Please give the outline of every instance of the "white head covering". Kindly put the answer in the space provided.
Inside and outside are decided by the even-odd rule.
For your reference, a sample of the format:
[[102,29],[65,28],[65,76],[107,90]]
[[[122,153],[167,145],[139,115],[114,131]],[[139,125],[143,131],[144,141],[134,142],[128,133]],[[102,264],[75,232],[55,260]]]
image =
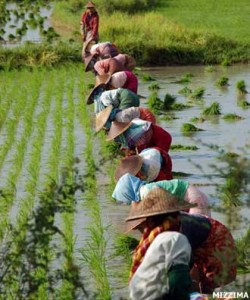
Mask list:
[[127,76],[125,71],[119,71],[121,72],[117,72],[113,74],[111,78],[110,83],[114,88],[122,88],[125,84],[127,80]]
[[143,162],[141,170],[144,175],[147,176],[145,180],[148,182],[154,181],[157,177],[159,173],[161,168],[162,158],[160,153],[157,149],[151,148],[146,148],[148,149],[144,149],[139,155],[143,158]]
[[119,122],[129,122],[136,118],[139,118],[140,116],[140,112],[139,107],[130,107],[128,108],[123,110],[117,113],[115,119]]

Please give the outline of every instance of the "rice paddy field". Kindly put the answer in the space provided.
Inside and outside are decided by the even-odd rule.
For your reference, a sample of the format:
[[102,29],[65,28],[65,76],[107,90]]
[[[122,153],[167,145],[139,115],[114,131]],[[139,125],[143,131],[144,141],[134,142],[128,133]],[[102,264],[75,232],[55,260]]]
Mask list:
[[[124,220],[129,210],[129,206],[117,206],[111,196],[114,185],[113,176],[114,168],[120,158],[110,152],[104,134],[96,135],[94,131],[95,121],[93,106],[85,106],[85,99],[94,81],[93,75],[84,73],[82,64],[70,64],[56,68],[41,68],[0,73],[0,87],[2,92],[0,98],[0,198],[1,202],[0,219],[0,238],[1,244],[0,255],[0,299],[75,299],[128,299],[127,282],[129,266],[129,259],[117,252],[118,238],[124,233]],[[214,194],[217,182],[223,185],[224,179],[218,171],[209,169],[209,165],[216,162],[216,152],[209,151],[202,143],[213,143],[230,151],[236,152],[241,148],[249,148],[249,109],[247,105],[250,100],[248,94],[238,95],[236,84],[241,78],[245,78],[246,90],[250,86],[248,68],[216,69],[212,72],[207,72],[202,68],[172,68],[162,69],[153,68],[138,70],[140,93],[146,97],[140,101],[142,106],[149,106],[148,100],[152,91],[152,83],[159,86],[158,95],[162,100],[167,92],[176,97],[176,101],[190,105],[182,110],[174,110],[158,115],[158,122],[173,135],[173,146],[171,153],[175,178],[184,178],[196,184],[210,196],[213,204],[221,204],[218,195]],[[194,125],[203,129],[202,133],[195,133],[195,137],[203,142],[197,142],[194,137],[183,133],[181,129],[182,124],[189,122],[192,117],[196,117],[214,101],[219,101],[221,106],[221,114]],[[185,87],[193,91],[202,85],[205,89],[202,99],[189,99],[178,91]],[[239,215],[238,221],[232,225],[238,238],[246,233],[247,227],[246,215]],[[227,76],[230,84],[227,88],[216,87],[216,83],[222,75]],[[223,115],[233,112],[242,118],[229,122],[223,121]],[[189,82],[181,83],[188,71],[193,74]],[[231,130],[231,141],[238,138],[237,147],[229,148]],[[196,169],[189,159],[195,163],[202,164],[205,170]],[[222,220],[222,215],[215,210],[213,215]],[[196,150],[191,148],[183,149],[184,146],[198,146]],[[238,105],[240,100],[246,103],[245,108]],[[144,81],[143,78],[150,77],[155,81]],[[226,224],[228,219],[223,219]]]
[[[94,75],[84,72],[83,63],[69,63],[62,65],[61,58],[65,55],[75,61],[81,61],[77,13],[78,1],[74,1],[74,11],[69,2],[54,3],[51,21],[63,36],[67,36],[78,48],[63,47],[62,52],[45,48],[37,52],[28,44],[21,49],[26,55],[17,55],[19,50],[0,56],[0,260],[0,300],[25,299],[78,299],[123,300],[128,299],[128,281],[131,245],[139,235],[124,236],[124,221],[130,207],[117,205],[111,195],[115,184],[113,174],[120,157],[114,145],[106,142],[104,133],[95,134],[95,117],[93,107],[85,104],[86,97],[94,83]],[[173,160],[173,173],[175,178],[184,178],[198,186],[210,197],[213,216],[229,226],[238,244],[239,254],[239,273],[249,273],[249,185],[250,71],[248,63],[226,67],[209,65],[203,66],[137,67],[135,71],[139,79],[139,92],[142,96],[140,105],[151,108],[157,115],[157,123],[171,133],[173,141],[170,153]],[[206,47],[207,28],[220,36],[243,42],[245,46],[249,43],[248,24],[249,6],[247,0],[241,0],[236,3],[229,1],[171,1],[161,1],[160,16],[157,11],[132,16],[115,11],[101,28],[102,37],[118,42],[128,53],[135,53],[142,62],[154,62],[157,39],[163,50],[174,41],[170,59],[175,58],[177,63],[186,64],[191,61],[201,62],[200,47]],[[232,57],[225,55],[229,44],[225,44],[220,58],[220,53],[215,53],[214,61],[229,63],[233,61],[247,61],[249,54]],[[186,41],[192,49],[195,43],[197,59],[187,56]],[[35,40],[41,38],[35,31],[25,31],[23,42],[30,34]],[[155,35],[153,29],[160,27],[155,20],[164,20],[165,27]],[[244,277],[239,288],[249,289],[249,282]],[[127,23],[128,17],[136,21],[139,30],[134,30],[134,22]],[[144,41],[149,42],[149,52],[145,51]],[[220,38],[216,39],[215,49],[221,43]],[[156,39],[145,38],[145,32]],[[5,32],[4,39],[8,39],[10,32]],[[202,5],[203,10],[198,12],[196,7]],[[172,107],[165,99],[172,101]],[[176,53],[176,42],[179,48]],[[10,30],[17,30],[12,26]]]

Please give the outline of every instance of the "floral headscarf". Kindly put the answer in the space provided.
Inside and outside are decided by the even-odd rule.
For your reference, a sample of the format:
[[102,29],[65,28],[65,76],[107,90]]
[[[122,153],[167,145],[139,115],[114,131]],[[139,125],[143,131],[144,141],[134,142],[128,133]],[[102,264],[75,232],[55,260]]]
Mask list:
[[151,127],[151,122],[146,121],[139,119],[135,119],[130,122],[132,123],[131,125],[125,132],[121,134],[117,137],[115,139],[116,142],[121,143],[123,147],[127,148],[131,148],[135,147],[138,140],[148,132]]

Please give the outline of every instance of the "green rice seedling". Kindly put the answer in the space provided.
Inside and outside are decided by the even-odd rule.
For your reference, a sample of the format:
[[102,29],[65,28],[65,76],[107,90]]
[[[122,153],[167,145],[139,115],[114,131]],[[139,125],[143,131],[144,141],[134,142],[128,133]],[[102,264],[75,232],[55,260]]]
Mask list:
[[178,178],[176,179],[188,177],[193,174],[182,172],[176,172],[174,171],[172,172],[173,178]]
[[155,80],[154,77],[153,79],[151,75],[147,74],[142,74],[142,81],[148,82],[149,81],[155,81]]
[[9,40],[11,41],[15,39],[16,38],[13,34],[9,34],[8,37]]
[[221,108],[219,103],[217,102],[213,102],[211,105],[203,110],[202,115],[206,116],[210,116],[219,115],[221,114]]
[[167,110],[171,109],[172,105],[175,103],[176,99],[176,97],[168,93],[167,93],[164,98],[163,105],[162,104],[162,109]]
[[160,118],[160,120],[169,121],[173,121],[171,120],[179,119],[172,113],[163,113]]
[[190,119],[190,122],[195,123],[201,123],[205,121],[206,119],[203,117],[194,117]]
[[149,92],[150,91],[159,90],[160,88],[159,84],[156,82],[151,83],[148,87]]
[[229,78],[225,76],[223,76],[217,80],[216,83],[218,86],[223,87],[228,85]]
[[80,122],[84,125],[84,127],[86,138],[86,145],[84,154],[87,164],[85,181],[87,192],[85,196],[85,204],[87,207],[88,214],[91,219],[90,224],[86,230],[89,232],[89,238],[86,242],[84,249],[81,250],[82,260],[92,274],[96,288],[97,298],[101,297],[101,299],[110,299],[111,295],[111,291],[108,279],[106,261],[106,253],[107,241],[105,235],[108,228],[104,226],[102,222],[100,208],[97,199],[97,193],[96,170],[95,162],[93,154],[93,135],[87,109],[87,107],[82,105],[79,101],[78,107],[81,114]]
[[184,77],[183,75],[181,79],[174,82],[175,83],[184,84],[189,83],[191,79],[193,76],[193,74],[189,73],[185,74]]
[[241,80],[237,82],[236,85],[237,90],[240,94],[244,94],[248,93],[246,88],[246,84],[244,80]]
[[148,99],[148,102],[147,102],[149,109],[153,111],[154,113],[158,114],[162,109],[163,105],[163,101],[159,98],[158,97],[156,92],[152,92],[154,93],[151,93]]
[[120,148],[120,145],[117,143],[113,141],[111,142],[106,142],[104,138],[104,143],[102,148],[104,151],[103,156],[104,154],[105,158],[106,161],[114,158],[114,157],[118,157],[118,158],[123,156],[124,155]]
[[180,110],[178,111],[185,109],[190,108],[190,105],[186,105],[182,103],[173,103],[173,105],[171,107],[172,110]]
[[192,124],[190,123],[183,123],[181,129],[182,132],[185,133],[193,133],[198,131],[202,131],[202,129],[198,128]]
[[194,90],[190,96],[191,99],[201,99],[203,96],[205,92],[205,89],[201,87],[202,88],[198,88]]
[[250,271],[249,251],[250,243],[250,229],[248,229],[244,236],[241,237],[236,240],[237,255],[238,267],[237,271],[241,274],[249,273]]
[[250,103],[247,101],[243,99],[241,99],[237,102],[238,104],[238,105],[244,109],[246,109],[250,108]]
[[137,239],[124,234],[119,233],[115,235],[114,250],[114,256],[117,257],[121,256],[124,260],[124,264],[123,268],[118,269],[116,273],[118,274],[116,275],[124,281],[122,282],[127,281],[128,277],[129,279],[129,274],[131,266],[132,260],[131,252],[135,249],[139,242]]
[[199,149],[197,146],[189,146],[178,144],[172,144],[170,148],[172,152],[173,151],[186,150],[190,150],[195,151]]
[[192,91],[190,88],[186,87],[182,88],[184,89],[179,90],[179,92],[178,93],[183,95],[187,97],[191,96],[192,95]]
[[244,119],[244,118],[234,113],[230,113],[223,116],[224,121],[225,120],[228,121],[235,121]]

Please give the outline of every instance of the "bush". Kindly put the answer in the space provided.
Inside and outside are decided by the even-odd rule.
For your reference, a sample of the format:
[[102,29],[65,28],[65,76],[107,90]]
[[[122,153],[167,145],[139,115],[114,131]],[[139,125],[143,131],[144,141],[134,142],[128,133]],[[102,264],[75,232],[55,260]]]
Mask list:
[[130,14],[139,13],[137,12],[149,10],[156,6],[157,2],[157,0],[126,0],[122,1],[118,0],[109,0],[103,1],[99,0],[98,2],[97,0],[93,2],[95,2],[97,9],[101,11],[109,14],[114,12],[117,11],[126,12]]

